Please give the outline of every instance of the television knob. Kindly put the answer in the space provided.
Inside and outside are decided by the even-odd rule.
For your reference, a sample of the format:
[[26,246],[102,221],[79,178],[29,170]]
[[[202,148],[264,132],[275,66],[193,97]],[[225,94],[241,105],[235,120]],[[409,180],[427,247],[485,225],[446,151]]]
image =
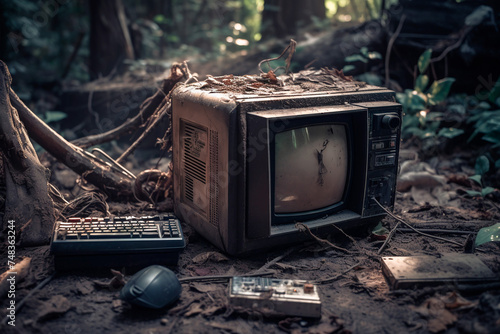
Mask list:
[[400,118],[396,115],[384,115],[382,119],[382,128],[391,129],[389,130],[394,130],[398,128],[400,124]]

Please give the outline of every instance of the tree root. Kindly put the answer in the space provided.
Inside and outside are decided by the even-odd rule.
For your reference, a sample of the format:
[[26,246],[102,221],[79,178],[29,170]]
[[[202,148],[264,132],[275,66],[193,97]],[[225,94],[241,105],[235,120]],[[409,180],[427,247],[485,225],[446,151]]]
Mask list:
[[39,162],[37,154],[30,141],[24,125],[21,121],[17,111],[14,107],[10,96],[12,79],[6,64],[0,60],[0,155],[2,155],[3,171],[6,186],[5,211],[2,224],[2,231],[9,232],[15,230],[15,237],[8,240],[14,240],[21,245],[28,246],[45,244],[49,242],[53,224],[55,219],[53,203],[49,195],[48,170]]

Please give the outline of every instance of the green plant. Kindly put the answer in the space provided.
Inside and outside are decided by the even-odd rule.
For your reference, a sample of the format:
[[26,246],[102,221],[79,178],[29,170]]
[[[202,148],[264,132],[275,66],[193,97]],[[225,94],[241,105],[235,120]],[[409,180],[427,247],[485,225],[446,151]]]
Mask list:
[[475,241],[475,245],[478,246],[485,243],[493,241],[500,241],[500,222],[489,227],[485,227],[480,229],[476,237]]
[[471,176],[470,179],[477,183],[481,187],[481,191],[469,190],[467,192],[468,195],[473,196],[479,196],[484,197],[489,194],[496,190],[492,187],[484,187],[483,180],[483,176],[489,171],[490,167],[490,161],[484,154],[476,159],[475,168],[475,175]]
[[431,111],[432,107],[437,105],[445,100],[449,94],[451,87],[455,80],[449,77],[434,81],[429,87],[430,77],[425,74],[431,61],[432,50],[428,49],[419,57],[417,65],[419,74],[416,79],[414,89],[408,89],[403,93],[397,93],[397,99],[403,106],[405,114],[402,126],[403,136],[407,137],[413,135],[421,138],[438,137],[453,138],[465,132],[461,129],[451,127],[449,128],[440,128],[440,119],[442,113]]
[[[500,169],[500,109],[492,110],[492,105],[484,100],[478,106],[472,113],[472,116],[468,118],[467,123],[469,124],[473,124],[474,130],[467,142],[469,143],[478,136],[483,140],[489,143],[493,144],[489,152],[497,152],[496,156],[497,160],[495,162],[495,168]],[[499,79],[488,95],[488,100],[493,104],[500,105],[500,79]]]
[[353,54],[344,58],[344,62],[349,63],[342,68],[344,73],[351,71],[357,67],[353,64],[359,62],[360,62],[367,65],[370,60],[378,59],[382,59],[382,57],[380,53],[376,51],[369,51],[367,47],[363,47],[359,50],[359,54]]

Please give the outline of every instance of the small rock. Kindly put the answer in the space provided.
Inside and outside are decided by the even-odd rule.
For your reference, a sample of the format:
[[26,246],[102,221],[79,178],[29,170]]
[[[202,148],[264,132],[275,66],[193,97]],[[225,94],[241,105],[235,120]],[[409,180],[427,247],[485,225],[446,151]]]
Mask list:
[[160,322],[162,324],[160,325],[166,326],[168,323],[169,322],[168,319],[164,318],[162,318]]

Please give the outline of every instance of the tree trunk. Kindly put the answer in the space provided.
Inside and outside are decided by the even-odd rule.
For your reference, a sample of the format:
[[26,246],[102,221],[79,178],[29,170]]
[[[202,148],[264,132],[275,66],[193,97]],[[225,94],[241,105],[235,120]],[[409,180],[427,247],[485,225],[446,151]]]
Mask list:
[[0,61],[0,158],[6,190],[5,199],[5,208],[2,225],[2,232],[16,231],[16,242],[25,246],[46,244],[49,242],[55,218],[54,213],[53,203],[49,195],[48,170],[40,164],[35,150],[30,141],[25,128],[19,117],[16,109],[12,107],[9,95],[12,80],[6,64]]
[[262,32],[263,38],[269,38],[276,37],[280,38],[296,34],[298,29],[306,26],[313,22],[311,17],[316,17],[319,19],[325,19],[326,12],[324,0],[311,0],[307,1],[299,0],[266,0],[264,10],[262,16]]
[[132,44],[130,35],[127,27],[125,14],[123,4],[121,0],[108,0],[106,1],[94,0],[89,1],[90,11],[90,62],[89,66],[91,79],[95,79],[101,76],[106,76],[121,65],[124,59],[134,59],[134,50]]

